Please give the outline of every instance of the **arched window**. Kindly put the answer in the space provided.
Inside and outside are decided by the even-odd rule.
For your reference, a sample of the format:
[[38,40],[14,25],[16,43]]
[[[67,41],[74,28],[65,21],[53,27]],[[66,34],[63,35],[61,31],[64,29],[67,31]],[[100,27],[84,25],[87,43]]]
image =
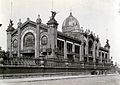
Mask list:
[[46,45],[48,41],[48,39],[46,35],[45,35],[43,36],[42,36],[41,40],[41,44],[44,45]]
[[18,46],[18,41],[15,39],[14,38],[13,44],[13,48],[17,48]]
[[28,33],[24,36],[23,43],[23,47],[35,47],[35,39],[34,35],[30,32]]

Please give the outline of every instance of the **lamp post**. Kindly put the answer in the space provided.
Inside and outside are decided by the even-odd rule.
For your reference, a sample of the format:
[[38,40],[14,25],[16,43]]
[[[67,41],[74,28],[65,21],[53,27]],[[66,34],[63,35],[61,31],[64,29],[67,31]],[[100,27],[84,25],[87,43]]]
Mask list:
[[1,27],[3,25],[1,24],[0,24]]
[[2,25],[3,24],[0,24],[0,28]]

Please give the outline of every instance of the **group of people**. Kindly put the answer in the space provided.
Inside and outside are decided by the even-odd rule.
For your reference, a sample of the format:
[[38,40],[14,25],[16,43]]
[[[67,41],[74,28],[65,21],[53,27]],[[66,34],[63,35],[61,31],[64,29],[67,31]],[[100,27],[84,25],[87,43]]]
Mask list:
[[108,71],[107,73],[107,70],[101,70],[103,71],[97,70],[95,70],[91,72],[91,75],[105,75],[103,74],[107,75]]

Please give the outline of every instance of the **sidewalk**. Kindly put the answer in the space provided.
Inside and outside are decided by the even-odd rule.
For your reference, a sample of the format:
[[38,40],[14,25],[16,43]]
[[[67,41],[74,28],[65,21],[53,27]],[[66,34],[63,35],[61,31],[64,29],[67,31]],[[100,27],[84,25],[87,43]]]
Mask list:
[[27,82],[31,82],[42,81],[55,80],[68,79],[82,78],[88,78],[93,77],[97,77],[110,76],[116,76],[119,74],[109,74],[105,75],[85,75],[71,76],[64,76],[50,77],[42,77],[30,78],[26,78],[12,79],[2,79],[0,80],[0,84],[3,83],[14,83]]

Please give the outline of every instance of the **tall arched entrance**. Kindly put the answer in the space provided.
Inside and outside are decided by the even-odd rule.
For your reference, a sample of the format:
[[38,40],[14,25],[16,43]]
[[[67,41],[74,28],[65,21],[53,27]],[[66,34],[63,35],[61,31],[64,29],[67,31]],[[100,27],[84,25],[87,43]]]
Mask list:
[[35,38],[33,34],[34,33],[29,32],[27,33],[26,33],[23,39],[23,52],[22,53],[24,58],[31,58],[35,57]]

